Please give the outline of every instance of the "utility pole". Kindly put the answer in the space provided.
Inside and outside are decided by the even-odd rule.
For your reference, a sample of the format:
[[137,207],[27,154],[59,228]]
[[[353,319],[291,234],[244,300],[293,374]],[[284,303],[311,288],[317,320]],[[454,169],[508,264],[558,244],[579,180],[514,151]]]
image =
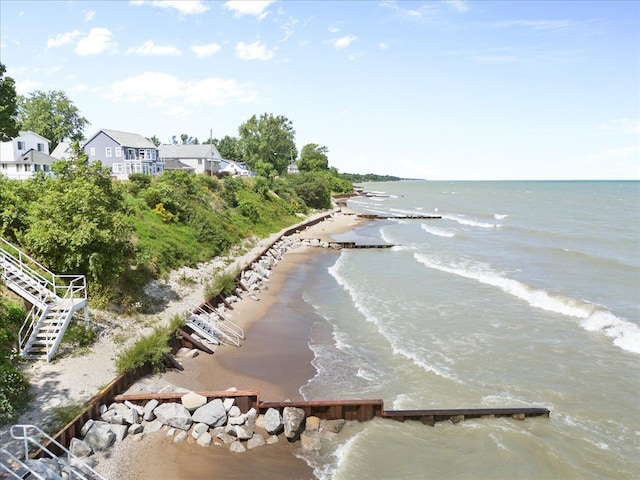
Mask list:
[[213,150],[212,133],[212,129],[210,129],[210,171],[212,177],[213,175]]

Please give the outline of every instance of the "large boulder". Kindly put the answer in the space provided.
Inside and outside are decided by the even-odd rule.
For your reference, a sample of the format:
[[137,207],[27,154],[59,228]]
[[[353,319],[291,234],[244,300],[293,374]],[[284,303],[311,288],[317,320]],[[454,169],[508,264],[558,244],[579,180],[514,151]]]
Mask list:
[[321,449],[321,439],[320,434],[316,431],[303,431],[300,436],[300,443],[303,450],[308,451],[317,451]]
[[255,448],[259,446],[265,445],[265,440],[262,434],[254,434],[252,438],[248,440],[247,445],[247,449],[251,449]]
[[188,430],[191,426],[193,422],[192,418],[188,410],[181,404],[174,402],[169,402],[160,405],[154,409],[153,413],[163,424],[183,430]]
[[290,441],[294,441],[298,439],[300,434],[304,429],[305,413],[303,409],[295,407],[285,407],[283,413],[283,422],[285,435]]
[[85,457],[90,456],[93,452],[91,446],[84,441],[74,437],[71,440],[69,448],[70,452],[77,457]]
[[92,426],[86,434],[83,440],[95,451],[104,450],[112,446],[116,440],[116,434],[111,429],[109,424],[104,422],[94,422]]
[[192,417],[194,422],[199,423],[205,423],[210,426],[215,427],[220,426],[225,424],[227,420],[227,414],[222,400],[218,399],[214,399],[205,405],[199,408],[194,412]]
[[143,419],[146,421],[151,421],[155,419],[155,416],[153,412],[154,410],[159,404],[158,400],[154,399],[152,399],[148,401],[143,409]]
[[281,433],[284,428],[281,415],[279,410],[273,408],[269,408],[263,417],[263,421],[264,427],[267,432],[272,435],[276,435]]
[[345,419],[328,420],[322,419],[320,422],[320,431],[324,431],[334,433],[339,433],[343,427],[345,423]]
[[193,412],[207,403],[207,399],[205,396],[198,394],[194,392],[189,392],[181,398],[181,403],[189,412]]

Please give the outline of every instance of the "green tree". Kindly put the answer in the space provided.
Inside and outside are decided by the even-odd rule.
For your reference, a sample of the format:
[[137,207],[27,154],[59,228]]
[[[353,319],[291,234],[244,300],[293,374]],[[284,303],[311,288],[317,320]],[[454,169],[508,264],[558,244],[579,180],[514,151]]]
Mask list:
[[192,137],[187,134],[181,134],[180,137],[182,144],[192,144],[196,145],[199,144],[197,137]]
[[19,135],[19,127],[17,119],[18,111],[18,99],[15,88],[15,81],[10,77],[3,77],[7,67],[0,63],[0,142],[9,141]]
[[331,208],[331,187],[328,175],[314,172],[302,172],[296,175],[292,175],[287,177],[298,197],[302,199],[308,207],[319,209]]
[[159,138],[155,135],[148,139],[157,147],[161,145],[161,142]]
[[88,163],[86,156],[75,141],[74,149],[75,155],[72,160],[55,162],[52,167],[56,177],[48,179],[41,197],[30,205],[28,223],[30,228],[20,235],[19,242],[52,270],[61,274],[84,274],[88,276],[89,288],[109,287],[133,260],[133,247],[131,241],[131,229],[124,223],[125,205],[120,185],[113,182],[110,177],[110,169],[102,167],[101,162]]
[[304,146],[301,151],[300,159],[298,162],[298,167],[300,171],[319,171],[328,169],[328,156],[327,158],[328,149],[326,146],[322,146],[312,143]]
[[63,140],[68,139],[80,141],[84,138],[84,129],[89,123],[87,119],[81,116],[79,110],[63,91],[53,91],[47,92],[33,91],[29,98],[20,96],[18,117],[23,130],[30,130],[41,135],[51,141],[50,150],[54,149]]
[[242,155],[240,150],[239,139],[236,137],[231,137],[227,135],[221,139],[213,139],[213,143],[220,154],[222,158],[227,159],[234,160],[238,161],[242,159]]
[[239,146],[244,160],[249,166],[260,174],[272,175],[273,173],[282,174],[286,172],[287,167],[292,159],[297,157],[297,152],[294,141],[295,131],[291,121],[282,115],[275,116],[265,113],[258,118],[254,115],[239,127]]

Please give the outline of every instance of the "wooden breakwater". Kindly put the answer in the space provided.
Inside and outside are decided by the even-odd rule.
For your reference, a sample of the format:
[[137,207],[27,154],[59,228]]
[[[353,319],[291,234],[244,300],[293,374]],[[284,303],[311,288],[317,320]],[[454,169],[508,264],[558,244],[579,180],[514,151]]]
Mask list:
[[[243,391],[218,391],[196,392],[210,400],[217,398],[234,398],[237,405],[244,414],[252,408],[263,414],[270,408],[278,410],[282,413],[285,407],[295,407],[304,410],[306,416],[315,416],[321,419],[332,420],[340,419],[363,422],[371,420],[377,417],[403,422],[414,420],[432,426],[439,422],[448,421],[455,423],[470,419],[489,419],[505,417],[521,420],[530,417],[549,417],[551,411],[546,408],[528,407],[502,408],[462,409],[385,410],[383,399],[373,399],[302,401],[264,402],[259,400],[259,391],[253,390]],[[160,403],[173,402],[179,402],[184,393],[164,393],[155,394],[118,395],[114,399],[117,403],[126,401],[139,405],[143,405],[150,400],[155,399]]]
[[361,218],[370,219],[374,219],[378,220],[383,219],[390,219],[394,220],[403,219],[442,219],[442,216],[438,215],[388,215],[370,214],[358,213],[357,217]]

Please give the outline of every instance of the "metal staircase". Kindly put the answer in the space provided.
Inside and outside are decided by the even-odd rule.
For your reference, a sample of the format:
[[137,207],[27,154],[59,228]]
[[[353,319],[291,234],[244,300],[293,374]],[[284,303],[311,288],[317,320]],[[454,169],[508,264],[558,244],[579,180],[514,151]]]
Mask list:
[[49,362],[53,359],[71,319],[76,313],[84,315],[84,320],[88,323],[87,293],[85,276],[81,275],[56,275],[5,240],[0,237],[0,277],[7,287],[33,305],[19,333],[19,349],[22,356],[27,359],[45,359]]
[[223,317],[216,311],[208,312],[198,307],[187,313],[186,325],[197,334],[209,342],[220,345],[225,344],[240,347],[240,341],[245,339],[244,330],[230,320]]
[[[87,480],[107,480],[78,457],[74,456],[68,449],[34,425],[13,425],[10,430],[12,438],[21,441],[24,451],[21,459],[4,449],[0,449],[0,478],[56,480],[70,479]],[[39,459],[30,459],[29,454],[31,449],[37,449],[41,454]],[[56,455],[53,450],[61,453]]]

